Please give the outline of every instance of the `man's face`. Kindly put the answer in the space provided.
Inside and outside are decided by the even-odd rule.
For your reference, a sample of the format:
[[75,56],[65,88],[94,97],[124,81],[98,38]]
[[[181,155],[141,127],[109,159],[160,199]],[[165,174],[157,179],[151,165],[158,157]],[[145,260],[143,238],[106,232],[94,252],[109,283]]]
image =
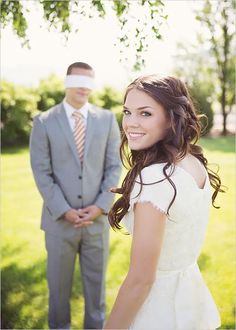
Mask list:
[[[83,106],[88,100],[88,98],[91,92],[91,89],[82,87],[75,87],[71,88],[66,88],[66,101],[70,104],[76,108],[79,108]],[[94,78],[94,72],[95,71],[86,69],[80,68],[73,68],[70,74],[71,75],[78,75],[87,76],[91,78]]]

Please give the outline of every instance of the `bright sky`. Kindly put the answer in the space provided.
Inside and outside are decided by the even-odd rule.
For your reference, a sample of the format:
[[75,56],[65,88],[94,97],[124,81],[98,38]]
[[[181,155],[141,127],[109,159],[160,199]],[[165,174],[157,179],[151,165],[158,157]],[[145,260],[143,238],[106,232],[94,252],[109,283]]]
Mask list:
[[2,30],[1,51],[1,78],[6,79],[15,83],[31,86],[37,86],[40,80],[46,78],[50,73],[54,73],[63,79],[68,65],[76,61],[83,61],[88,63],[94,67],[96,73],[96,77],[98,88],[106,85],[110,85],[117,88],[124,88],[130,80],[142,74],[157,73],[161,75],[171,74],[172,68],[175,65],[173,57],[176,53],[176,46],[177,42],[186,43],[193,43],[196,37],[196,33],[199,26],[195,19],[194,10],[202,7],[202,0],[187,0],[183,1],[177,0],[164,1],[165,5],[165,13],[169,15],[167,21],[161,30],[163,38],[163,41],[156,40],[152,41],[147,54],[145,55],[146,67],[140,72],[132,73],[132,63],[127,62],[126,65],[119,63],[119,49],[114,46],[115,41],[116,43],[117,26],[113,17],[104,19],[94,18],[81,21],[79,32],[70,34],[68,42],[66,44],[62,35],[56,32],[48,32],[46,25],[42,21],[42,17],[39,13],[34,1],[28,0],[27,5],[30,10],[28,14],[30,19],[28,34],[30,41],[31,49],[22,48],[19,39],[13,34],[9,28]]

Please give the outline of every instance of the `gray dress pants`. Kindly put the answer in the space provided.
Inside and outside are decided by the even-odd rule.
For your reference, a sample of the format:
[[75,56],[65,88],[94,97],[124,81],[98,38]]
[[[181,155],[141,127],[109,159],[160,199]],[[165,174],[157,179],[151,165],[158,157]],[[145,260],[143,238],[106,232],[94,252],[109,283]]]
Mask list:
[[76,231],[74,236],[65,238],[58,237],[48,233],[45,234],[46,242],[46,247],[48,255],[47,270],[47,274],[49,293],[49,306],[48,321],[50,329],[70,329],[71,318],[70,313],[70,299],[72,288],[74,268],[76,256],[79,254],[80,269],[84,296],[85,304],[84,329],[101,329],[105,320],[105,276],[108,252],[109,234],[107,227],[104,232],[92,236],[85,227]]

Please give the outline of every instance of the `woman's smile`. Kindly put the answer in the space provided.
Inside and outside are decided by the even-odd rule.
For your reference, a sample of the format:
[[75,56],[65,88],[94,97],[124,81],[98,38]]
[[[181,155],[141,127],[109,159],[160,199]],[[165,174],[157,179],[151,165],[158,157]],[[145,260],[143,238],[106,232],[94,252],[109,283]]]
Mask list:
[[154,100],[148,95],[142,91],[135,89],[128,92],[125,102],[123,113],[124,113],[122,125],[127,138],[130,149],[136,150],[140,150],[145,149],[150,147],[159,141],[162,140],[166,133],[166,131],[169,125],[169,121],[166,116],[163,106]]
[[128,132],[128,139],[131,140],[138,140],[144,136],[145,134],[146,133],[132,132]]

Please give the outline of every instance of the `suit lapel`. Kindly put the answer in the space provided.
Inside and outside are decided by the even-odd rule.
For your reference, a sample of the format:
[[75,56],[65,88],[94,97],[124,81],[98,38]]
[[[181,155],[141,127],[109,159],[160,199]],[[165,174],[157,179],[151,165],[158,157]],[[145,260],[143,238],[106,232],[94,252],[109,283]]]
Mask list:
[[98,122],[98,118],[95,109],[91,106],[88,113],[87,123],[85,139],[85,146],[84,157],[85,161],[89,153],[91,143],[92,143],[95,131],[99,124]]
[[65,109],[64,108],[62,103],[60,106],[59,104],[58,112],[56,113],[56,117],[61,127],[63,132],[72,151],[75,157],[77,162],[78,162],[79,166],[81,166],[81,164],[77,149],[75,143],[73,133],[72,131],[66,115]]

